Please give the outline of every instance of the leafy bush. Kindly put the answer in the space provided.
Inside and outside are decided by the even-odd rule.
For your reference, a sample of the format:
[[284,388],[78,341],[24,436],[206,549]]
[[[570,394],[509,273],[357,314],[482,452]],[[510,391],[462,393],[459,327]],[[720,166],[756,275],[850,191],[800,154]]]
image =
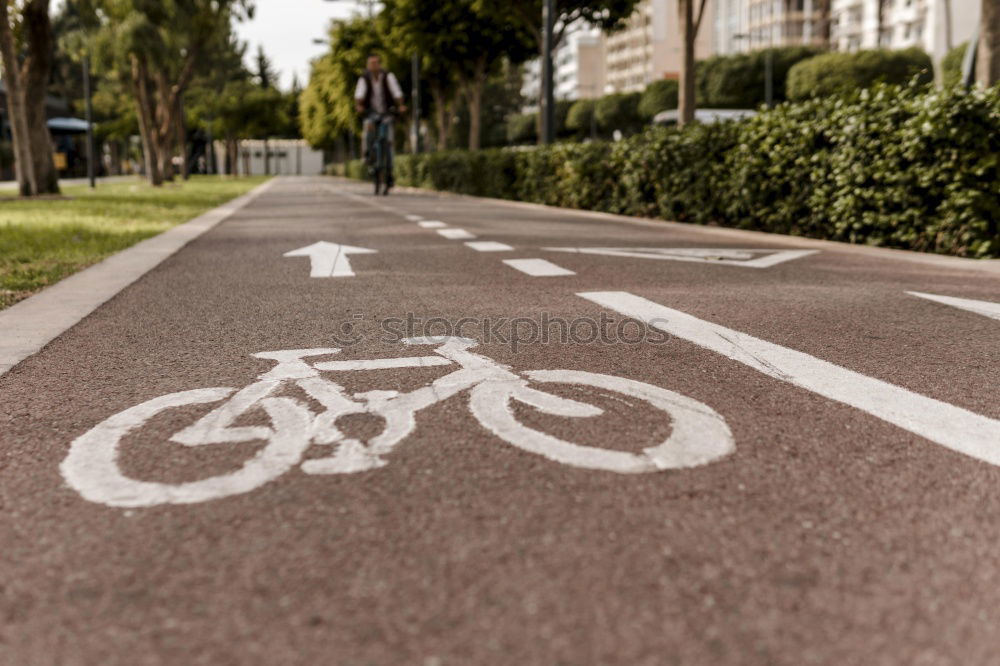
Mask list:
[[566,127],[568,131],[574,134],[578,137],[589,136],[592,130],[592,124],[596,103],[594,99],[583,99],[574,103],[568,113],[566,121]]
[[962,73],[962,67],[968,46],[968,41],[949,50],[942,60],[941,65],[942,82],[946,85],[956,85],[961,83]]
[[537,114],[521,114],[510,116],[507,121],[507,137],[510,144],[528,144],[537,142],[538,120]]
[[768,49],[738,54],[713,56],[698,64],[696,71],[696,95],[700,105],[711,108],[725,108],[748,109],[756,108],[765,102],[765,87],[766,55],[769,51],[773,57],[773,90],[775,102],[785,101],[786,80],[790,70],[796,63],[813,58],[820,52],[816,48],[796,46]]
[[678,105],[679,87],[678,80],[658,80],[651,83],[642,94],[639,102],[638,109],[639,116],[646,121],[650,121],[659,113],[666,110],[676,109]]
[[642,93],[617,93],[604,96],[596,101],[595,112],[598,125],[602,132],[609,135],[617,129],[626,134],[630,134],[640,130],[643,124],[638,112],[638,105]]
[[926,84],[933,80],[933,67],[930,57],[917,47],[903,50],[890,50],[880,49],[859,51],[851,53],[833,52],[820,55],[795,65],[788,74],[787,87],[787,97],[791,100],[802,100],[810,98],[849,94],[872,86],[877,83],[905,84],[915,78],[919,83]]
[[[930,91],[919,85],[907,87],[881,85],[846,97],[817,98],[786,104],[738,123],[695,124],[682,128],[654,127],[620,142],[566,143],[545,147],[406,155],[398,157],[398,182],[434,189],[618,213],[728,226],[867,244],[979,257],[1000,257],[1000,117],[1000,87],[967,91],[957,87]],[[352,163],[346,169],[348,176],[363,171]]]

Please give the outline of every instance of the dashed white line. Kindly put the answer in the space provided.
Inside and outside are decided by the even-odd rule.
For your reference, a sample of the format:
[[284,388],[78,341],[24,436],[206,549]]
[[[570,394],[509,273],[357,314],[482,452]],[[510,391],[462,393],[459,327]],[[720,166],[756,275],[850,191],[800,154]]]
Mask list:
[[447,226],[444,222],[440,221],[422,221],[417,223],[419,227],[431,229],[442,228]]
[[602,306],[642,321],[653,327],[739,362],[766,375],[811,391],[829,399],[854,407],[887,422],[960,453],[996,465],[1000,465],[1000,420],[995,420],[844,368],[801,352],[790,349],[705,321],[626,292],[591,292],[578,295]]
[[1000,320],[1000,303],[944,296],[925,293],[908,291],[907,293],[913,296],[929,300],[964,310],[995,319]]
[[534,277],[544,277],[565,276],[576,275],[573,271],[565,269],[546,260],[540,259],[510,259],[503,262],[521,272]]
[[437,233],[446,238],[452,240],[459,240],[472,239],[476,237],[475,235],[463,229],[440,229]]
[[473,241],[471,242],[466,242],[465,245],[479,252],[497,252],[512,251],[514,247],[503,243],[492,241]]
[[404,216],[406,220],[413,222],[417,222],[423,219],[422,216],[410,214],[408,214]]

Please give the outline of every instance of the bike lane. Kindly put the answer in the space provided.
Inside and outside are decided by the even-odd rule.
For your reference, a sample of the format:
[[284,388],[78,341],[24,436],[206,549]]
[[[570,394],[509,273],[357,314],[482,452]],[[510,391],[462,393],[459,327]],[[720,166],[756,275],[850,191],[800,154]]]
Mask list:
[[[729,266],[537,252],[567,242],[603,247],[662,241],[699,248],[706,237],[596,224],[412,194],[382,201],[379,208],[326,180],[283,181],[249,207],[171,259],[0,381],[3,428],[3,649],[13,660],[43,663],[502,663],[825,663],[977,662],[990,654],[996,521],[996,469],[682,339],[590,342],[580,321],[616,328],[623,318],[578,293],[624,291],[997,419],[995,321],[909,297],[895,287],[934,291],[946,286],[986,298],[998,279],[822,254],[764,271]],[[460,393],[417,414],[415,432],[386,457],[387,466],[355,474],[309,475],[295,469],[250,493],[199,504],[123,510],[86,502],[58,475],[71,441],[110,416],[147,399],[203,387],[245,387],[274,366],[252,353],[344,345],[345,352],[322,361],[363,360],[434,354],[395,341],[409,324],[422,334],[472,318],[460,333],[488,340],[473,351],[519,371],[557,368],[637,380],[682,394],[720,412],[735,437],[735,453],[706,467],[625,476],[559,464],[509,445],[483,428]],[[662,411],[606,391],[563,385],[548,392],[602,406],[601,420],[547,416],[520,405],[513,414],[530,427],[579,444],[638,452],[672,434]],[[191,449],[165,442],[207,410],[188,408],[161,414],[121,448],[120,467],[131,476],[177,483],[238,468],[259,446],[222,444]],[[348,391],[416,390],[449,371],[440,366],[343,373]],[[349,258],[355,277],[310,279],[310,258],[282,255],[321,240],[378,251]],[[577,341],[513,345],[490,330],[514,316],[541,323],[543,317],[579,326]],[[513,259],[543,258],[575,274],[532,277],[463,244],[488,240],[509,244]],[[376,435],[381,424],[360,416],[344,427],[360,438]],[[448,239],[426,221],[440,221],[477,237]],[[258,410],[239,425],[266,425]]]

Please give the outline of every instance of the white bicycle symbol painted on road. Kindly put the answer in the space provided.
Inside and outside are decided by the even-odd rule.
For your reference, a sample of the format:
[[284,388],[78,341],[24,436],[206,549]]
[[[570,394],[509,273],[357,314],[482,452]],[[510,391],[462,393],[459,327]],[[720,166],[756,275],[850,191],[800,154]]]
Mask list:
[[[467,390],[469,410],[483,427],[511,445],[573,467],[622,473],[640,473],[697,466],[719,459],[734,450],[734,439],[724,419],[707,405],[664,388],[625,378],[573,370],[539,370],[525,372],[523,377],[491,359],[469,351],[477,342],[462,338],[414,338],[403,341],[409,346],[436,345],[435,355],[383,359],[307,362],[310,358],[338,354],[337,348],[278,351],[253,355],[278,364],[245,389],[209,388],[178,392],[156,398],[116,414],[75,440],[60,468],[69,485],[90,501],[118,507],[137,507],[204,502],[252,491],[301,465],[302,472],[314,475],[356,473],[387,465],[385,456],[416,429],[416,413]],[[165,410],[224,401],[221,405],[170,438],[172,442],[191,447],[266,443],[240,469],[220,476],[173,484],[132,479],[123,473],[117,461],[122,440]],[[586,386],[642,401],[670,416],[671,434],[661,443],[637,453],[573,444],[520,423],[511,408],[516,401],[550,415],[583,418],[603,414],[602,408],[535,389],[528,383]],[[372,391],[348,395],[343,387],[320,374],[455,365],[459,368],[412,392]],[[372,414],[385,421],[381,433],[366,443],[346,436],[337,428],[338,419],[353,414]],[[318,415],[301,400],[277,395],[290,385],[296,385],[323,407]],[[271,426],[233,425],[253,410],[264,410]],[[329,457],[304,459],[306,450],[314,445],[332,447]]]

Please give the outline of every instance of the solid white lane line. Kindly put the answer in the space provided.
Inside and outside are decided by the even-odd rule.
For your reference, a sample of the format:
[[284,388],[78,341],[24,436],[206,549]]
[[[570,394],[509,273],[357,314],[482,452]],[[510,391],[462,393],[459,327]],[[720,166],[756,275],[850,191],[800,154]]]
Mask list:
[[1000,465],[1000,421],[992,419],[841,367],[829,362],[705,321],[626,292],[589,292],[578,295],[600,305],[744,364],[765,374],[858,409],[950,449],[995,465]]
[[422,221],[417,224],[423,228],[435,229],[438,228],[443,228],[447,226],[444,222],[440,221]]
[[464,243],[470,248],[480,252],[497,252],[512,251],[513,247],[506,244],[493,241],[473,241]]
[[543,259],[510,259],[503,262],[521,272],[534,277],[566,276],[575,275],[574,272],[563,268]]
[[476,237],[475,235],[463,229],[440,229],[437,233],[446,238],[452,240],[459,240],[472,239]]
[[908,291],[907,293],[913,296],[929,300],[961,309],[995,319],[1000,320],[1000,303],[944,296],[925,293]]

